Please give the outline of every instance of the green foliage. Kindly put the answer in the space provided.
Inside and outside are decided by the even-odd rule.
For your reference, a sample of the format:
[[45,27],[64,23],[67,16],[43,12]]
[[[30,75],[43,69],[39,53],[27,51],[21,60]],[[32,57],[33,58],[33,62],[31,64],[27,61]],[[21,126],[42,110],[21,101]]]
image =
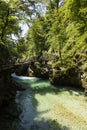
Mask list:
[[[58,57],[57,61],[56,61],[61,67],[61,64],[65,66],[66,67],[75,65],[74,58],[76,53],[80,53],[82,49],[84,51],[85,51],[87,40],[86,36],[87,32],[87,14],[86,0],[82,0],[78,1],[74,0],[73,1],[69,0],[57,1],[59,0],[57,0],[49,1],[49,2],[47,6],[47,11],[45,15],[45,16],[41,17],[43,16],[38,15],[38,17],[34,19],[30,28],[29,27],[28,35],[29,51],[30,49],[29,53],[32,49],[31,55],[44,55],[44,54],[48,55],[52,55],[56,53],[56,54]],[[53,63],[55,61],[51,61],[49,62]],[[60,3],[61,1],[61,5]],[[56,64],[55,62],[54,64]]]
[[[81,54],[86,52],[87,50],[87,5],[87,1],[85,0],[47,0],[43,1],[39,0],[39,1],[26,0],[26,1],[22,0],[16,1],[18,0],[10,0],[8,1],[0,0],[0,40],[4,47],[6,46],[8,51],[9,51],[9,56],[13,59],[18,57],[20,58],[27,59],[33,56],[37,56],[39,59],[41,56],[48,55],[46,56],[51,55],[50,56],[56,53],[57,58],[54,64],[57,64],[66,66],[72,66],[78,62],[74,60],[76,54],[81,53]],[[21,29],[20,25],[22,21],[22,23],[26,23],[29,25],[29,29],[26,36],[22,38],[21,35]],[[40,11],[40,7],[47,5],[45,15],[42,16],[41,12]],[[16,42],[12,40],[12,35],[15,35],[17,38]],[[85,60],[81,60],[79,61],[85,64]],[[53,60],[49,62],[53,63],[55,61]],[[86,56],[81,57],[84,59],[85,57]]]
[[[34,16],[32,15],[36,15],[37,11],[36,4],[41,1],[36,2],[38,1],[34,0],[36,1],[29,0],[23,1],[25,0],[18,0],[20,1],[14,0],[10,0],[6,1],[4,0],[0,0],[0,44],[3,44],[3,49],[6,45],[7,49],[8,53],[9,52],[8,58],[6,58],[2,60],[5,60],[6,63],[9,58],[9,62],[13,60],[17,59],[17,57],[25,57],[29,54],[27,54],[29,46],[28,47],[28,42],[27,42],[25,37],[24,40],[21,38],[22,33],[21,33],[22,31],[20,26],[21,22],[23,25],[23,23],[27,23],[29,26],[30,19]],[[17,39],[15,40],[14,41],[14,36]],[[3,53],[3,51],[0,52],[1,53]],[[5,55],[4,53],[3,55]],[[22,40],[24,41],[21,41]]]
[[39,56],[42,55],[43,51],[47,51],[48,50],[48,46],[46,42],[46,26],[47,26],[45,22],[45,19],[43,17],[39,16],[36,20],[35,18],[30,29],[29,30],[27,38],[29,39],[29,44],[31,44],[32,52],[33,53],[34,53]]

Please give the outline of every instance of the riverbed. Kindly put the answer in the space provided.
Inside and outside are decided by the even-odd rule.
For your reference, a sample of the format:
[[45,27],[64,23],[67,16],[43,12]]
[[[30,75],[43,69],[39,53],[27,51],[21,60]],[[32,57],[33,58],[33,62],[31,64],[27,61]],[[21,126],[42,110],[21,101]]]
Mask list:
[[15,102],[18,104],[16,105],[22,109],[22,111],[19,116],[19,120],[20,120],[16,130],[87,130],[87,98],[81,90],[72,89],[71,87],[66,87],[56,86],[56,87],[50,84],[51,83],[47,80],[43,80],[39,78],[33,77],[32,77],[16,76],[16,75],[12,77],[17,81],[15,82],[17,82],[22,85],[26,89],[23,91],[17,91]]

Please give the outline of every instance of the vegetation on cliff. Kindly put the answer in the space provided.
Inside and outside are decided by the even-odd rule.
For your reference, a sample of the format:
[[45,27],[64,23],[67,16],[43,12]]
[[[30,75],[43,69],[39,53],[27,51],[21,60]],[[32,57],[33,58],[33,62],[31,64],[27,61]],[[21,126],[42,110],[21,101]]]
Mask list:
[[[43,66],[43,61],[48,65],[52,67],[53,71],[54,71],[52,75],[55,77],[56,72],[60,69],[62,74],[63,70],[65,72],[69,71],[71,67],[71,73],[72,71],[72,67],[76,68],[75,72],[77,72],[77,68],[79,68],[79,71],[87,71],[87,35],[86,37],[87,31],[87,1],[85,0],[78,0],[80,1],[72,0],[46,0],[40,1],[42,0],[36,1],[29,0],[23,1],[25,0],[18,0],[20,1],[15,0],[11,1],[11,0],[6,1],[4,0],[0,0],[0,58],[1,56],[0,64],[4,64],[13,63],[13,64],[17,61],[23,60],[27,60],[33,57],[37,57],[37,64],[41,63],[38,67]],[[24,36],[22,28],[23,24],[27,26],[28,30]],[[67,74],[68,73],[65,74],[65,78]],[[44,57],[45,60],[43,60]],[[41,60],[42,57],[42,61]]]

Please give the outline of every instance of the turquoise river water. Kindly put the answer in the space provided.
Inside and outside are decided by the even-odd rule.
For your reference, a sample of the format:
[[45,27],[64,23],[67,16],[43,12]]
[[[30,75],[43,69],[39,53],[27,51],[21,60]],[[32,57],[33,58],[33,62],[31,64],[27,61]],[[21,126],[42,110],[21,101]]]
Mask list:
[[34,77],[30,77],[18,76],[14,74],[12,74],[12,76],[16,81],[17,82],[22,85],[26,89],[23,91],[17,91],[15,102],[17,103],[18,107],[19,107],[23,110],[22,111],[19,116],[19,119],[20,121],[16,130],[87,130],[87,99],[84,95],[83,92],[70,88],[58,87],[57,85],[57,88],[51,85],[49,81],[47,80],[43,80],[39,78]]

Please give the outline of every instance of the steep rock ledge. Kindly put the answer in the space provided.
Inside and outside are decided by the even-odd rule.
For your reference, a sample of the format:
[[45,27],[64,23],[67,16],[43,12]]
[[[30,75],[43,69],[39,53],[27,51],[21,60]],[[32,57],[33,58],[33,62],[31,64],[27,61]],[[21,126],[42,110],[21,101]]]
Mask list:
[[[11,77],[9,71],[8,72],[4,72],[0,73],[0,130],[7,130],[12,129],[10,130],[15,130],[15,129],[17,126],[17,122],[19,121],[18,118],[19,114],[21,111],[21,109],[19,108],[17,108],[17,104],[15,102],[16,91],[20,88],[17,84],[16,85],[14,81]],[[13,125],[13,123],[15,119],[15,123]]]
[[35,60],[32,60],[32,63],[31,61],[27,70],[27,75],[30,76],[36,76],[42,78],[48,79],[50,80],[52,84],[56,84],[62,86],[71,86],[75,88],[82,88],[81,72],[81,70],[76,66],[69,67],[65,68],[57,65],[54,66],[52,63],[50,66],[49,61],[48,59],[48,61],[43,59],[39,60],[41,59],[37,60],[39,59]]

